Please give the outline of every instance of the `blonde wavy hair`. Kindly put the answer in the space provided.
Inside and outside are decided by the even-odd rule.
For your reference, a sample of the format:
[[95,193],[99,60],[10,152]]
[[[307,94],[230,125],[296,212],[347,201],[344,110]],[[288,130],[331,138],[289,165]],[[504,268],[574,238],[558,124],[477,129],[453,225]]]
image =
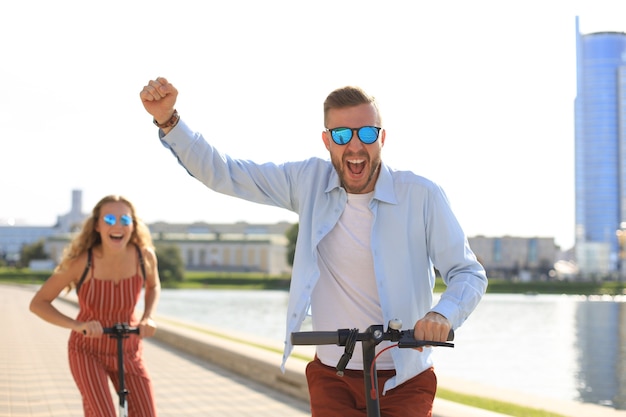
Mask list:
[[136,245],[141,249],[147,248],[154,249],[154,246],[150,232],[146,224],[137,216],[135,206],[126,198],[119,195],[108,195],[101,199],[94,207],[90,216],[84,222],[81,230],[64,249],[61,259],[54,272],[57,272],[65,269],[70,262],[78,258],[90,249],[101,244],[101,236],[96,230],[97,223],[102,214],[101,213],[102,206],[108,203],[121,202],[128,206],[130,209],[134,227],[130,242]]

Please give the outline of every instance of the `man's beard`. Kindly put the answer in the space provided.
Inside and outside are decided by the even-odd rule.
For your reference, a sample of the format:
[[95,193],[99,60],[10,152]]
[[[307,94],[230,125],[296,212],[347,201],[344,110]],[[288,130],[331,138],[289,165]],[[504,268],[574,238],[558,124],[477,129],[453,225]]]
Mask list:
[[369,155],[365,156],[360,155],[359,157],[364,159],[369,162],[370,171],[369,172],[366,180],[363,184],[356,187],[349,186],[345,178],[349,175],[344,171],[349,169],[347,167],[348,163],[343,160],[354,157],[354,155],[345,156],[344,154],[343,159],[337,160],[336,158],[332,158],[333,165],[340,178],[341,184],[346,191],[351,194],[360,194],[372,184],[375,180],[381,164],[381,159],[378,157],[372,160],[369,159]]

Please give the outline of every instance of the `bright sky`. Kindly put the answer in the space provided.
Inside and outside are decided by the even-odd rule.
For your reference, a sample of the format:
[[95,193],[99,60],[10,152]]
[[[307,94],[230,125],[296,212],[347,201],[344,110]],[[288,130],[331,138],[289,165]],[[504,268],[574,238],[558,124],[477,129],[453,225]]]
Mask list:
[[15,218],[20,224],[51,225],[70,209],[72,189],[83,189],[83,208],[87,213],[102,196],[114,193],[130,197],[146,221],[230,223],[237,221],[257,222],[298,221],[294,213],[218,195],[189,176],[159,143],[156,130],[137,96],[149,79],[164,75],[179,88],[178,110],[188,124],[230,155],[262,162],[296,160],[311,156],[328,157],[321,140],[323,100],[331,90],[350,84],[362,86],[379,100],[387,136],[382,159],[394,168],[409,169],[441,184],[468,235],[553,237],[565,249],[574,241],[574,181],[575,15],[580,16],[581,32],[626,31],[626,3],[622,0],[551,1],[457,0],[442,2],[414,0],[335,0],[145,1],[20,0],[0,5],[2,50],[0,65],[0,124],[4,133],[0,155],[0,222]]

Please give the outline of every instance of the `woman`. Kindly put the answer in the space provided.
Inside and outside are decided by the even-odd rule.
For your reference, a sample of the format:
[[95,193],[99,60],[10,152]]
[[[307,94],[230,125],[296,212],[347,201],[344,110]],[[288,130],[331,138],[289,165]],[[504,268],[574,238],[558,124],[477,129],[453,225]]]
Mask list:
[[[30,306],[31,311],[48,322],[72,330],[68,344],[70,369],[82,396],[85,417],[115,417],[116,409],[110,391],[107,378],[118,388],[117,340],[103,335],[103,327],[111,327],[117,323],[126,323],[139,328],[139,337],[132,335],[124,339],[124,366],[125,386],[129,392],[128,399],[129,417],[153,417],[157,415],[154,404],[153,388],[142,358],[142,338],[153,336],[157,327],[152,319],[160,295],[160,282],[157,267],[157,260],[150,233],[146,225],[138,218],[131,202],[121,196],[109,195],[99,201],[79,233],[65,249],[60,263],[32,299]],[[76,288],[79,304],[79,313],[75,319],[64,315],[51,304],[65,288]],[[141,294],[142,286],[145,286],[145,307],[141,319],[137,319],[135,308]]]

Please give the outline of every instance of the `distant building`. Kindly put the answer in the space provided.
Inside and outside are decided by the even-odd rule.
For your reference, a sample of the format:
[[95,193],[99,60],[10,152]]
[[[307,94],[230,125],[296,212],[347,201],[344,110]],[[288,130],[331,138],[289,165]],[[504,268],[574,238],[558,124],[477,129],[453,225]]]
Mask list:
[[0,225],[0,259],[5,260],[10,266],[19,261],[21,249],[24,245],[30,245],[47,238],[58,234],[56,227],[34,226],[12,225]]
[[626,221],[626,33],[616,32],[580,33],[578,17],[576,17],[576,45],[577,91],[575,103],[575,239],[576,260],[581,273],[585,275],[609,275],[620,269],[620,251],[617,234]]
[[67,234],[80,229],[81,226],[87,215],[82,212],[82,190],[72,190],[72,199],[70,212],[64,215],[58,216],[56,224],[52,226],[31,226],[16,224],[9,220],[0,221],[0,258],[12,263],[17,262],[19,259],[21,250],[24,245],[30,245],[53,236]]
[[[174,224],[159,222],[148,225],[155,243],[175,245],[179,247],[187,270],[252,271],[276,275],[290,273],[291,268],[287,261],[287,244],[286,231],[293,225],[286,222],[271,224],[251,224],[243,222],[231,224],[212,224],[200,222],[187,224]],[[58,262],[65,247],[69,242],[73,233],[79,231],[88,215],[82,212],[82,190],[73,190],[72,196],[71,210],[66,214],[58,216],[56,224],[50,227],[17,225],[8,222],[0,223],[0,258],[11,264],[18,261],[22,247],[43,240],[45,249],[53,261]]]
[[232,224],[213,224],[203,223],[181,224],[155,223],[149,225],[151,231],[156,242],[167,244],[174,244],[180,248],[187,270],[251,271],[261,272],[274,275],[291,273],[291,267],[287,261],[287,249],[288,241],[286,235],[287,230],[292,227],[293,223],[283,222],[272,224],[251,224],[244,222],[239,222]]
[[[187,271],[250,271],[274,275],[289,274],[292,268],[287,261],[287,242],[286,233],[293,224],[286,222],[271,224],[252,224],[244,222],[229,224],[213,224],[202,222],[183,224],[157,222],[148,225],[155,244],[174,245],[179,248]],[[490,237],[477,236],[469,238],[470,245],[490,277],[497,277],[525,279],[545,279],[553,268],[559,254],[559,249],[552,238]],[[53,261],[58,262],[73,233],[79,230],[87,215],[82,212],[82,192],[75,189],[72,193],[72,208],[69,213],[59,216],[57,224],[51,227],[0,225],[0,251],[19,257],[21,246],[31,244],[43,239],[45,249]]]
[[[156,245],[173,245],[179,248],[185,264],[185,269],[189,271],[212,271],[257,272],[273,275],[290,274],[291,268],[287,261],[287,243],[286,232],[293,224],[285,222],[273,224],[251,224],[243,222],[231,224],[211,224],[207,223],[175,224],[159,222],[148,225]],[[63,250],[70,240],[71,236],[67,234],[47,237],[45,245],[46,250],[54,260],[59,261]]]
[[531,237],[533,238],[507,236],[501,237],[491,237],[477,236],[468,238],[471,247],[480,262],[486,270],[488,277],[524,280],[545,280],[551,278],[555,274],[554,267],[559,253],[559,249],[553,238]]
[[64,215],[57,216],[57,223],[55,227],[61,232],[63,233],[79,231],[82,227],[83,223],[88,216],[88,213],[83,213],[82,208],[82,190],[72,190],[72,199],[70,212]]

